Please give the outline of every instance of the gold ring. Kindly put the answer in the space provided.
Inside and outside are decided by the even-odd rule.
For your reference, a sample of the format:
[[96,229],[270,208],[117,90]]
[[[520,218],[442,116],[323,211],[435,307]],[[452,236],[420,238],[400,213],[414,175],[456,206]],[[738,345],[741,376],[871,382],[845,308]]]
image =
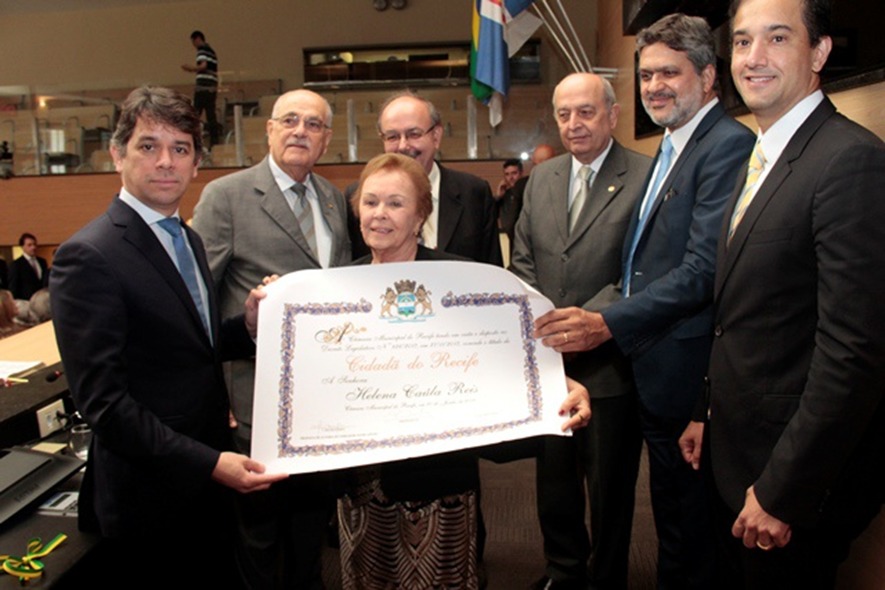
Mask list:
[[774,548],[774,544],[763,544],[757,540],[756,542],[756,546],[760,549],[764,551],[769,551]]
[[569,342],[568,331],[564,331],[563,334],[564,339],[564,343],[568,343]]

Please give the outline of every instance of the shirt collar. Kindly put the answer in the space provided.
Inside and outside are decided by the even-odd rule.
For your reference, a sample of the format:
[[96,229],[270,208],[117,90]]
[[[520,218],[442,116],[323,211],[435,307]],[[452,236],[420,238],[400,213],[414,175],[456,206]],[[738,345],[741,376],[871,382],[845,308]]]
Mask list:
[[[682,153],[688,142],[697,128],[704,118],[715,105],[719,103],[718,97],[714,97],[697,112],[687,123],[672,131],[667,130],[665,133],[669,133],[674,153],[677,156]],[[675,161],[673,157],[670,162]]]
[[[595,177],[601,168],[613,144],[613,140],[610,138],[607,146],[596,159],[591,162],[590,165]],[[573,154],[571,160],[571,169],[570,178],[574,179],[578,174],[580,168],[584,166]]]
[[[276,183],[282,192],[284,192],[292,188],[293,184],[297,182],[276,163],[272,155],[268,155],[268,160],[271,172]],[[302,183],[310,187],[311,175],[309,172]]]
[[759,139],[768,167],[778,159],[797,130],[824,99],[822,90],[817,90],[799,102],[778,120],[764,133],[760,130]]
[[[120,200],[129,206],[149,225],[154,224],[167,217],[166,216],[149,207],[143,203],[136,197],[127,191],[125,187],[120,189],[119,196]],[[179,212],[177,208],[171,217],[179,217]]]

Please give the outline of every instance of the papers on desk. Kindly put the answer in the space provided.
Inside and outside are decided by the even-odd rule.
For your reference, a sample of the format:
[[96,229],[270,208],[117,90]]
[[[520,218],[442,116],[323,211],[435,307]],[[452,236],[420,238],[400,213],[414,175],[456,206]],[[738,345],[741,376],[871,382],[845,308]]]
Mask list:
[[12,378],[20,378],[40,368],[45,364],[41,361],[4,361],[0,360],[0,380],[6,380]]
[[567,394],[561,355],[532,338],[533,320],[553,307],[549,301],[502,268],[469,262],[431,261],[300,271],[286,276],[269,286],[260,307],[252,437],[252,457],[265,463],[272,472],[298,473],[336,469],[438,453],[545,434],[562,435],[559,408]]

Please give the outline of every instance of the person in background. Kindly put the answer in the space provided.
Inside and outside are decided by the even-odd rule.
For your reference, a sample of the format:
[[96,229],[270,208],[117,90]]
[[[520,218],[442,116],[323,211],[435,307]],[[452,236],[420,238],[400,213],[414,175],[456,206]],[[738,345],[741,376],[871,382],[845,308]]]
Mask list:
[[9,273],[9,288],[16,299],[27,301],[38,290],[47,286],[49,278],[49,272],[47,260],[37,255],[37,239],[33,234],[25,232],[20,237],[18,243],[22,250],[22,256],[13,261]]
[[212,47],[206,42],[204,34],[198,30],[191,32],[191,41],[196,50],[196,56],[195,65],[185,64],[181,66],[183,70],[196,74],[193,104],[199,117],[205,112],[210,141],[210,146],[218,144],[219,136],[219,127],[216,111],[216,102],[218,90],[218,58]]

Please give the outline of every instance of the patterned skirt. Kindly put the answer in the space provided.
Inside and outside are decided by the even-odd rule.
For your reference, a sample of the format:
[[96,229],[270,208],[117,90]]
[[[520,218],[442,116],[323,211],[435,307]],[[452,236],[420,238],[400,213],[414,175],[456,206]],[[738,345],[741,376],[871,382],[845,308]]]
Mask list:
[[391,501],[382,491],[377,469],[360,469],[359,480],[338,502],[342,585],[345,590],[406,590],[453,589],[474,590],[478,588],[476,556],[477,544],[477,495],[475,490],[426,501]]

